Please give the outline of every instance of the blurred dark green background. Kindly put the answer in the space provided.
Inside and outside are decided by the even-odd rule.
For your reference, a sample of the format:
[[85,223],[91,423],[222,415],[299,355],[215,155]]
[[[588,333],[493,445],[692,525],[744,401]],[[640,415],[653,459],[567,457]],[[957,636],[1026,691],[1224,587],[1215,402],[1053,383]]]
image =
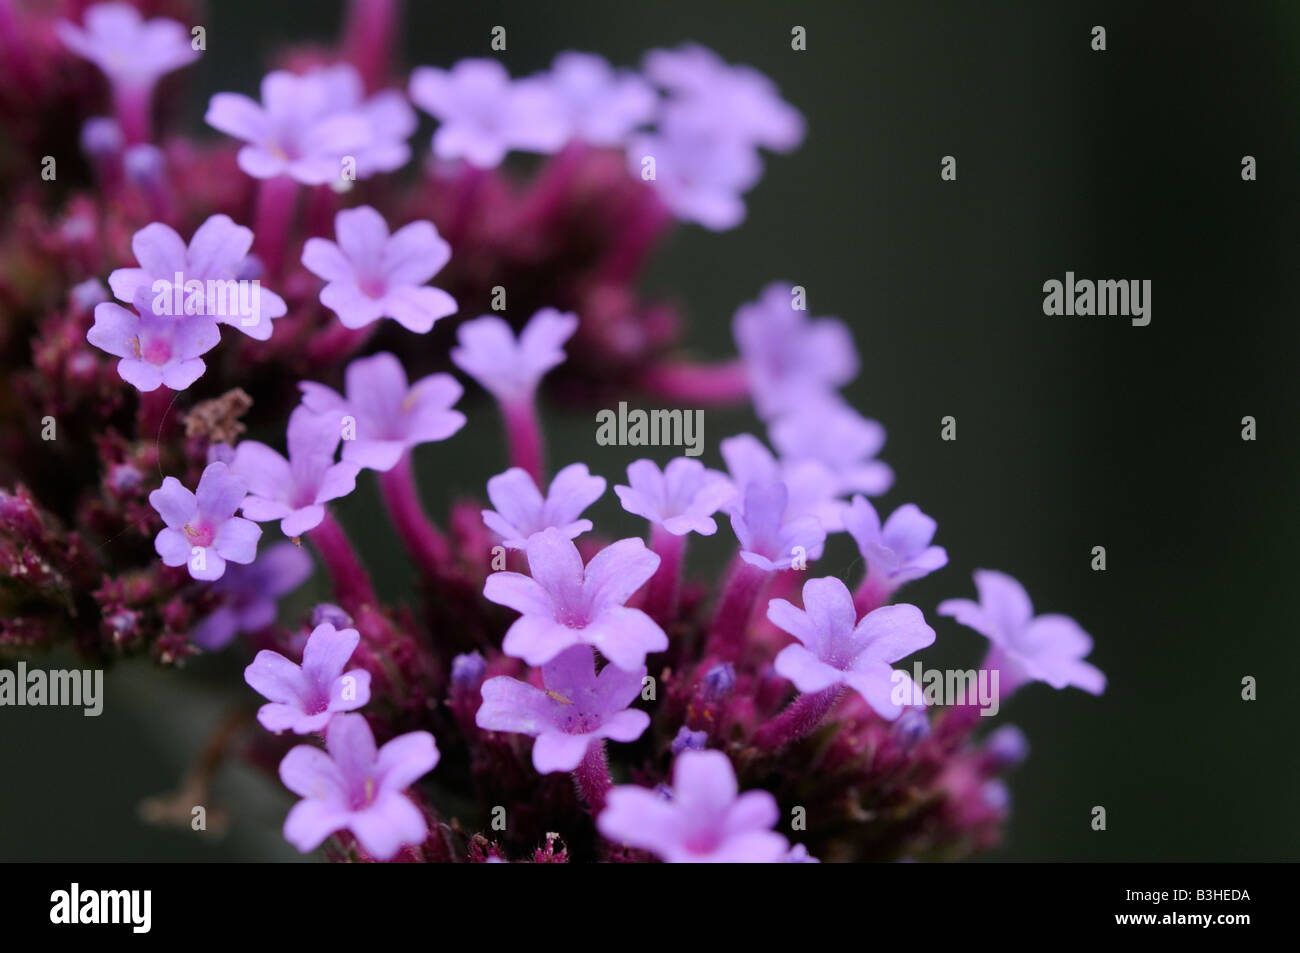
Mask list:
[[[646,48],[695,40],[767,72],[808,119],[808,141],[791,157],[771,157],[743,227],[723,235],[683,228],[659,251],[645,288],[680,303],[697,354],[728,356],[731,312],[778,277],[807,286],[813,313],[840,316],[854,328],[864,367],[849,396],[890,431],[884,456],[899,476],[884,508],[914,500],[938,520],[950,567],[907,590],[940,633],[926,665],[975,665],[984,640],[932,612],[942,598],[973,595],[972,568],[1000,568],[1021,578],[1039,610],[1070,613],[1090,631],[1111,686],[1102,698],[1034,685],[1003,707],[1034,747],[1011,783],[1015,807],[999,859],[1160,860],[1292,860],[1300,857],[1294,691],[1300,655],[1292,603],[1297,535],[1297,205],[1300,7],[1293,3],[805,3],[771,2],[564,3],[412,3],[404,38],[407,66],[487,54],[491,26],[506,25],[513,73],[544,67],[558,50],[587,49],[632,66]],[[7,709],[0,735],[0,857],[7,859],[296,858],[277,834],[289,797],[252,771],[228,770],[216,793],[237,812],[223,841],[152,829],[134,818],[139,798],[172,788],[225,709],[250,698],[235,659],[204,659],[182,677],[131,664],[109,673],[105,715]],[[196,125],[210,92],[254,91],[267,54],[285,40],[334,36],[340,12],[330,4],[222,0],[207,17],[209,52],[189,74]],[[505,464],[492,408],[473,404],[466,433],[416,453],[431,507],[478,488]],[[1044,317],[1041,284],[1070,270],[1081,277],[1151,279],[1154,320],[1144,329],[1118,318]],[[402,598],[410,577],[366,479],[341,509],[390,597]],[[633,450],[596,447],[590,416],[548,417],[554,463],[582,459],[616,483]],[[757,426],[749,414],[707,415],[708,462],[722,437]],[[640,532],[609,493],[592,515],[605,533]],[[816,570],[856,578],[851,547],[841,536]],[[727,530],[695,556],[702,572],[723,564]],[[939,181],[941,156],[957,157],[958,181]],[[1243,675],[1259,679],[1259,701],[1239,700]],[[792,25],[808,28],[808,51],[790,51]],[[1241,156],[1257,157],[1258,182],[1240,180]],[[1108,51],[1090,51],[1092,25],[1107,27]],[[958,441],[940,441],[942,416],[958,418]],[[1107,547],[1108,571],[1089,570],[1092,546]],[[1258,441],[1239,439],[1244,414],[1258,418]],[[1089,829],[1092,806],[1107,807],[1108,831]]]

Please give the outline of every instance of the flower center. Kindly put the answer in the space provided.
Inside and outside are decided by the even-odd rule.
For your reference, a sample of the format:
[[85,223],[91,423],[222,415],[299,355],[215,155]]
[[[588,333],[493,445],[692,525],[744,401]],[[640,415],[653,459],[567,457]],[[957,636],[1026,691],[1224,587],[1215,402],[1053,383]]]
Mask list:
[[383,298],[386,293],[386,280],[381,277],[372,276],[365,278],[360,281],[358,286],[360,291],[369,298],[376,300]]
[[215,533],[212,527],[206,523],[200,523],[198,527],[192,525],[187,523],[184,527],[184,531],[194,546],[205,548],[211,545],[214,539]]
[[152,339],[145,344],[141,352],[141,358],[148,363],[156,365],[166,364],[172,358],[172,347],[170,342],[164,339]]

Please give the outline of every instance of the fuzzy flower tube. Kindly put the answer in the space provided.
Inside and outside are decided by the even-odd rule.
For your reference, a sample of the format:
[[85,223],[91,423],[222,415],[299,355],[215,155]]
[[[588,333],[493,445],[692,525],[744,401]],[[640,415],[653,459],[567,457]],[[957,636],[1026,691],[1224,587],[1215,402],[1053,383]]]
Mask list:
[[[1069,616],[1036,613],[1024,585],[999,571],[975,573],[976,599],[948,598],[934,611],[914,597],[955,558],[976,559],[915,502],[877,500],[903,482],[884,459],[886,431],[841,394],[861,367],[849,325],[808,311],[804,289],[784,281],[733,289],[735,354],[704,362],[690,356],[677,309],[638,290],[649,253],[683,227],[719,244],[748,215],[746,196],[807,134],[803,117],[767,77],[694,44],[649,51],[640,64],[615,65],[596,53],[556,49],[549,69],[520,77],[492,58],[405,67],[392,54],[401,12],[391,1],[350,3],[344,39],[263,76],[256,93],[216,90],[199,131],[167,127],[153,109],[156,82],[196,59],[186,21],[146,17],[131,3],[71,4],[38,18],[0,0],[16,129],[40,129],[41,137],[15,137],[0,175],[39,168],[45,142],[79,143],[87,162],[60,164],[59,187],[35,199],[20,180],[0,182],[17,207],[0,228],[0,656],[24,659],[62,648],[99,660],[145,655],[183,679],[186,658],[221,651],[241,660],[229,689],[239,743],[217,745],[284,785],[282,837],[296,849],[337,861],[794,863],[967,857],[994,846],[1012,813],[1006,773],[1026,757],[1034,725],[988,724],[971,700],[932,697],[910,674],[936,641],[973,649],[982,638],[1002,695],[1073,687],[1100,696],[1106,677],[1088,659],[1093,639]],[[746,405],[760,429],[720,435],[698,456],[555,439],[622,401],[668,409]],[[433,140],[412,141],[418,112],[434,121]],[[112,117],[66,106],[71,101],[112,103]],[[45,439],[33,421],[54,420],[58,439]],[[48,69],[23,50],[48,50]]]

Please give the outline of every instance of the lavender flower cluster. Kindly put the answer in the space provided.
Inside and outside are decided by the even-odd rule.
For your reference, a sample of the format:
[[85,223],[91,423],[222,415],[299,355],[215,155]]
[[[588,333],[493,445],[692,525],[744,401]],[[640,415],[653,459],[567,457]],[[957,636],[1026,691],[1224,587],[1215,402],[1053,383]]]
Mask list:
[[[229,91],[212,96],[205,122],[228,139],[199,140],[154,131],[167,108],[163,78],[201,55],[183,3],[152,19],[124,2],[37,13],[0,0],[0,116],[15,135],[0,157],[0,187],[17,209],[0,234],[3,478],[0,494],[0,652],[16,656],[66,642],[94,660],[147,652],[164,665],[235,644],[255,653],[244,679],[265,700],[243,752],[300,797],[283,830],[294,847],[348,860],[754,862],[961,857],[995,844],[1009,804],[1000,776],[1025,756],[1024,736],[1008,725],[980,739],[974,702],[932,706],[898,663],[935,642],[921,608],[896,600],[902,587],[947,565],[933,520],[910,502],[883,518],[869,499],[892,489],[894,472],[878,459],[886,434],[839,395],[859,372],[855,347],[843,322],[808,318],[803,288],[776,281],[734,314],[736,360],[707,366],[680,356],[675,310],[640,298],[634,284],[646,256],[674,220],[721,231],[740,224],[765,151],[789,152],[804,139],[803,119],[766,77],[696,46],[649,52],[640,71],[615,69],[595,54],[564,52],[541,74],[516,79],[494,58],[412,70],[403,90],[390,85],[395,3],[355,2],[339,49],[297,48],[261,82],[260,101]],[[646,538],[602,539],[586,513],[608,485],[582,460],[548,473],[540,397],[587,405],[627,392],[710,407],[751,400],[769,439],[743,433],[720,441],[725,473],[689,457],[634,461],[614,491],[625,512],[646,521]],[[1088,635],[1067,616],[1035,614],[1024,588],[1002,572],[976,572],[977,601],[951,598],[936,610],[987,638],[1003,696],[1032,681],[1102,693]],[[452,369],[496,402],[511,466],[436,521],[420,499],[411,451],[487,422]],[[393,528],[419,574],[420,611],[384,605],[331,506],[374,478]],[[685,574],[688,538],[716,535],[720,516],[736,537],[735,560],[717,582]],[[85,158],[73,187],[31,175],[62,123]],[[866,571],[855,589],[809,568],[841,531],[855,541]],[[314,550],[334,593],[306,619],[279,620],[278,602],[315,573]],[[427,161],[410,170],[418,108],[438,122]],[[516,170],[506,158],[522,151],[548,157]],[[213,310],[213,288],[241,306]],[[105,91],[112,115],[88,114]],[[449,442],[440,465],[462,463]]]

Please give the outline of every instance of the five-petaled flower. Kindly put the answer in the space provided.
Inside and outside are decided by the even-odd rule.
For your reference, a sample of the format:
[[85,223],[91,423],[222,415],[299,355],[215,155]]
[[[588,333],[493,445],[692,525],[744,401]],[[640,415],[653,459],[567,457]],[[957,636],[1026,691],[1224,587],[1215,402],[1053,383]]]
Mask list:
[[361,328],[383,317],[390,317],[415,334],[428,332],[437,320],[454,313],[458,305],[449,293],[425,284],[447,263],[451,255],[450,247],[430,221],[415,221],[391,234],[381,214],[368,205],[340,211],[335,218],[336,243],[323,238],[308,238],[301,259],[305,267],[326,282],[320,294],[320,302],[335,312],[345,328]]
[[925,514],[914,504],[905,504],[894,511],[882,524],[874,506],[862,496],[855,496],[844,520],[845,528],[854,539],[867,566],[867,583],[881,596],[887,596],[905,583],[920,578],[945,566],[948,562],[946,550],[942,547],[931,545],[937,526],[935,520]]
[[533,763],[539,773],[571,771],[578,767],[592,744],[604,739],[628,743],[639,738],[651,722],[647,712],[629,708],[641,690],[646,668],[627,671],[608,663],[597,675],[593,650],[587,645],[573,645],[541,666],[542,688],[505,676],[491,678],[482,684],[482,704],[476,715],[476,724],[485,730],[518,733],[534,736]]
[[654,526],[661,527],[671,535],[680,536],[693,532],[706,536],[713,535],[718,528],[711,515],[733,499],[737,490],[723,473],[706,469],[699,461],[677,456],[661,470],[652,460],[644,459],[635,461],[627,466],[628,485],[619,485],[614,488],[625,510],[648,520]]
[[772,830],[779,816],[775,798],[766,791],[754,790],[739,794],[734,769],[726,755],[716,750],[697,751],[687,750],[678,755],[673,767],[673,783],[666,796],[648,789],[631,785],[615,787],[609,792],[607,805],[597,819],[597,827],[605,838],[649,851],[669,863],[774,863],[782,860],[790,849],[786,838]]
[[631,131],[650,122],[659,103],[654,89],[642,78],[633,72],[615,70],[604,58],[595,54],[569,51],[557,55],[546,77],[572,137],[594,146],[620,146]]
[[584,643],[593,646],[615,665],[629,672],[644,666],[646,653],[664,651],[669,645],[663,629],[641,610],[623,605],[655,573],[661,559],[638,538],[618,540],[595,555],[585,567],[576,546],[562,531],[552,528],[530,537],[525,546],[531,577],[505,571],[489,574],[483,591],[486,599],[522,613],[505,634],[502,650],[532,665],[542,665],[570,646]]
[[1072,685],[1098,696],[1105,690],[1106,677],[1099,669],[1084,660],[1093,647],[1091,637],[1071,618],[1057,613],[1034,616],[1032,604],[1023,586],[1007,574],[990,570],[978,570],[973,574],[980,601],[949,599],[940,604],[937,611],[989,638],[991,646],[984,666],[1000,671],[1001,691],[1006,694],[1030,680],[1044,681],[1058,690]]
[[218,599],[218,607],[197,623],[191,633],[192,642],[207,650],[216,650],[228,645],[239,632],[256,632],[272,624],[276,618],[278,598],[294,590],[311,575],[313,564],[310,555],[300,547],[289,542],[281,542],[269,548],[250,565],[229,564],[223,577],[212,585],[210,590]]
[[740,556],[748,564],[766,572],[788,569],[805,561],[818,559],[823,553],[826,531],[816,517],[805,515],[790,518],[786,515],[789,495],[786,485],[779,481],[767,482],[755,481],[748,484],[743,491],[742,504],[731,514],[731,524],[740,545]]
[[794,636],[801,644],[787,645],[776,657],[774,669],[804,693],[819,692],[837,685],[847,685],[857,692],[879,715],[890,720],[896,719],[908,704],[919,704],[922,693],[905,671],[893,669],[892,663],[934,643],[935,633],[925,622],[921,611],[912,605],[893,605],[876,609],[858,621],[851,593],[837,577],[810,579],[803,586],[803,610],[782,599],[770,600],[767,616],[774,625]]
[[253,563],[262,530],[254,522],[234,515],[244,501],[248,486],[222,462],[208,464],[202,474],[196,492],[192,493],[174,477],[165,477],[161,487],[150,494],[149,502],[167,524],[155,537],[155,549],[167,566],[187,565],[193,579],[210,581],[222,578],[228,561],[241,564]]
[[585,464],[575,463],[560,470],[552,480],[544,499],[530,474],[520,468],[512,468],[489,479],[487,483],[487,493],[496,510],[482,510],[484,524],[501,537],[505,546],[510,549],[523,549],[531,536],[548,528],[556,528],[572,539],[592,529],[591,520],[580,518],[582,513],[604,493],[606,486],[605,478],[591,475]]
[[579,326],[577,316],[546,308],[534,313],[517,339],[504,319],[487,314],[462,324],[458,330],[458,346],[451,351],[452,361],[504,405],[515,405],[531,401],[543,376],[565,360],[564,344]]
[[150,392],[162,386],[179,391],[192,385],[207,369],[200,356],[213,348],[220,341],[220,332],[215,321],[205,316],[174,316],[154,314],[151,293],[146,287],[137,290],[133,311],[113,302],[103,302],[95,306],[93,326],[87,331],[86,340],[100,350],[119,358],[117,370],[120,377],[141,392]]
[[303,798],[290,811],[283,826],[286,839],[304,854],[318,846],[330,835],[344,828],[351,831],[365,850],[379,860],[391,860],[404,845],[417,845],[427,837],[428,827],[422,812],[403,792],[437,765],[440,756],[433,735],[421,730],[397,736],[376,750],[373,732],[361,714],[339,714],[330,721],[325,734],[326,750],[303,744],[292,749],[281,762],[278,773],[285,786]]
[[344,672],[345,667],[359,643],[360,637],[355,628],[336,629],[332,624],[325,623],[316,627],[309,636],[303,651],[301,666],[297,665],[279,653],[265,649],[260,651],[243,673],[247,684],[269,701],[258,710],[258,721],[269,731],[278,733],[288,730],[298,734],[309,734],[323,730],[336,713],[356,710],[368,703],[370,698],[370,672],[359,668]]

